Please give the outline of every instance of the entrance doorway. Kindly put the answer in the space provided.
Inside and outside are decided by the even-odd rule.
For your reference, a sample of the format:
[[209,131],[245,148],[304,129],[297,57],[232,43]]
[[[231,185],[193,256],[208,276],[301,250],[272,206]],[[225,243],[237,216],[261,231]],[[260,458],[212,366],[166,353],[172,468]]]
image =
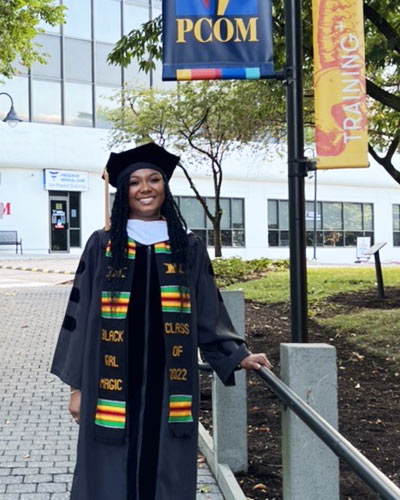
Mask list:
[[69,252],[69,233],[68,229],[69,225],[69,219],[68,215],[69,211],[68,202],[68,196],[59,196],[55,197],[51,196],[50,199],[50,252]]

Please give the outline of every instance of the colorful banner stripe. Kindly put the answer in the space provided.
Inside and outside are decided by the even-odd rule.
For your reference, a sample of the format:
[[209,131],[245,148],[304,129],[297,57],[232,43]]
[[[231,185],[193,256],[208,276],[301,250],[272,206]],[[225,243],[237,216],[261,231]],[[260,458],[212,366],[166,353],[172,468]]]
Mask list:
[[217,68],[183,69],[176,70],[176,80],[180,81],[195,80],[204,80],[247,79],[261,79],[261,71],[259,67],[249,68],[243,67],[231,68]]
[[188,395],[170,395],[169,414],[169,423],[176,423],[193,422],[192,409],[192,396]]
[[[133,239],[129,238],[128,237],[127,248],[127,258],[130,259],[134,260],[136,255],[136,244]],[[108,241],[106,248],[106,252],[105,253],[106,257],[112,257],[111,246],[111,241]]]
[[126,403],[122,401],[116,401],[101,399],[99,399],[97,404],[96,411],[95,423],[100,426],[104,427],[120,429],[124,429],[126,422]]
[[173,286],[161,286],[161,303],[163,312],[176,312],[191,313],[190,294],[189,289],[185,287]]
[[130,297],[130,292],[116,292],[114,297],[112,296],[112,292],[102,292],[101,303],[101,313],[103,318],[125,319],[127,315]]

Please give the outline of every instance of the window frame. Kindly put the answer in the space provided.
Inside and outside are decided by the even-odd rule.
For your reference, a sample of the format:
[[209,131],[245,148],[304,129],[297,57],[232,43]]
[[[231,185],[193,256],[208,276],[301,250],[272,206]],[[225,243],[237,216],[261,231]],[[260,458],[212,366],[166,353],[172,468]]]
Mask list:
[[[371,237],[371,246],[374,242],[375,232],[375,227],[374,204],[370,202],[350,201],[341,201],[319,200],[317,201],[321,219],[318,224],[320,226],[317,230],[317,246],[323,248],[356,248],[356,242],[352,244],[346,244],[347,238],[354,233],[358,236]],[[270,203],[276,203],[278,229],[270,229],[269,219],[268,222],[268,247],[289,247],[289,241],[282,237],[282,233],[289,232],[285,229],[280,229],[280,216],[279,203],[288,203],[288,200],[273,198],[267,200],[268,212]],[[342,229],[337,230],[324,229],[324,204],[340,204],[340,208],[341,212],[340,216]],[[362,228],[359,230],[347,230],[345,218],[345,205],[361,205],[362,215]],[[306,228],[306,246],[311,248],[314,244],[314,230]],[[366,218],[366,207],[371,206],[372,225],[372,230],[365,228]],[[328,236],[332,238],[334,244],[326,244]],[[306,200],[306,212],[308,203],[313,204],[314,200]],[[277,237],[277,244],[272,244],[273,238],[275,238],[274,233]],[[337,237],[340,244],[336,244]]]
[[[393,247],[400,247],[400,204],[396,203],[392,204],[392,229]],[[396,207],[398,207],[399,215],[398,213],[399,221],[399,229],[395,229],[394,220],[395,213],[394,215],[395,206]]]
[[[67,82],[72,83],[84,83],[92,86],[92,98],[91,102],[92,112],[92,122],[82,126],[88,128],[97,128],[97,107],[96,90],[97,86],[122,89],[127,82],[132,79],[132,74],[128,77],[133,70],[121,68],[120,71],[121,76],[117,84],[113,84],[106,82],[101,83],[97,80],[96,69],[96,47],[98,43],[112,46],[114,45],[96,37],[95,28],[96,6],[94,1],[90,0],[90,38],[77,36],[72,33],[68,34],[65,25],[60,25],[58,30],[49,27],[48,31],[44,25],[45,32],[40,35],[58,39],[60,46],[60,56],[61,72],[59,78],[37,74],[33,74],[31,70],[27,70],[25,76],[28,80],[28,88],[27,92],[29,116],[26,120],[30,122],[43,123],[33,116],[32,110],[34,105],[33,101],[35,97],[32,87],[34,81],[59,82],[61,86],[61,94],[60,98],[61,110],[61,120],[51,124],[66,125],[66,94],[65,90]],[[75,40],[91,43],[91,81],[74,78],[68,78],[66,74],[66,48],[67,40]],[[119,16],[120,37],[124,35],[125,14],[126,6],[136,6],[141,9],[148,7],[148,20],[152,19],[154,15],[153,11],[156,7],[153,0],[110,0],[119,5]],[[142,79],[150,88],[153,84],[154,69],[151,69],[148,76]],[[108,128],[101,119],[99,128]],[[56,1],[59,4],[64,3],[59,0]]]
[[[231,245],[226,245],[221,241],[222,248],[246,248],[246,235],[245,198],[241,197],[225,197],[220,197],[220,200],[229,200],[229,227],[225,228],[221,228],[221,237],[223,231],[230,232]],[[214,245],[212,237],[213,230],[212,225],[210,227],[210,222],[206,215],[205,211],[203,209],[203,220],[204,222],[203,227],[189,227],[193,232],[201,237],[205,243],[207,247],[213,247]],[[232,204],[233,200],[237,200],[241,201],[242,207],[243,226],[239,228],[237,227],[233,227],[232,208]],[[234,236],[235,232],[239,232],[243,234],[243,245],[234,245]],[[181,207],[181,198],[187,198],[197,200],[196,196],[179,195],[174,197],[180,209]],[[212,196],[205,196],[206,203],[216,198]],[[200,234],[200,232],[204,232],[205,238]],[[183,212],[183,217],[185,217]]]

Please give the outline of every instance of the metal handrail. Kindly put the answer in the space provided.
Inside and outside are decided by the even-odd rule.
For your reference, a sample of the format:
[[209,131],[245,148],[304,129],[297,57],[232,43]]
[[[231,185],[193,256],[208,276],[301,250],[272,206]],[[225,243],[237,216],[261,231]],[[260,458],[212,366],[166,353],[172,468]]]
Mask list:
[[270,370],[263,367],[259,370],[253,370],[264,382],[272,392],[276,394],[281,401],[295,413],[338,457],[344,460],[347,464],[373,491],[377,493],[385,500],[400,500],[400,489],[347,440],[330,424],[324,419],[310,406],[305,402]]

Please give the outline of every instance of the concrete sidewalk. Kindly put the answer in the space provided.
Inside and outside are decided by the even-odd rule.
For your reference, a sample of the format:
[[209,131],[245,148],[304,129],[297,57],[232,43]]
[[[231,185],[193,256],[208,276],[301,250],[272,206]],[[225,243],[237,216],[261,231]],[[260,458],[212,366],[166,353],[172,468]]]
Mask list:
[[79,262],[79,256],[75,255],[51,255],[53,256],[45,255],[41,256],[35,255],[30,256],[24,255],[16,255],[12,256],[8,255],[0,255],[0,269],[23,270],[32,270],[42,272],[58,273],[63,274],[74,274]]
[[[71,287],[66,285],[0,290],[0,489],[0,500],[68,500],[75,460],[75,452],[78,427],[72,420],[68,412],[69,388],[49,373],[50,364]],[[206,464],[200,460],[199,465],[197,500],[224,500],[214,479]]]

